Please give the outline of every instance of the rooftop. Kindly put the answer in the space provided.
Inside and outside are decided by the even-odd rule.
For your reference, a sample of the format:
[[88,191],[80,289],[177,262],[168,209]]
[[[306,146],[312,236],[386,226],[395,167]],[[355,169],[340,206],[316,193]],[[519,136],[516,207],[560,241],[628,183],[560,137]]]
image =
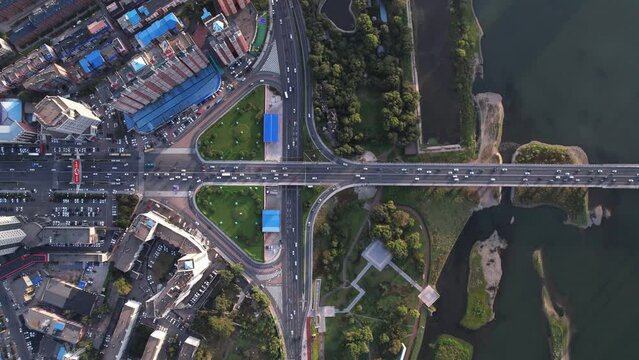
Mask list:
[[182,27],[183,25],[180,20],[176,17],[174,13],[169,13],[169,14],[153,23],[145,29],[136,34],[135,37],[141,47],[145,47],[157,38],[158,38],[165,34],[169,31],[178,27]]
[[40,301],[63,310],[70,310],[82,315],[89,315],[93,309],[95,303],[98,298],[97,295],[87,292],[74,285],[68,283],[57,279],[48,279],[45,290],[42,294]]
[[104,359],[120,359],[122,356],[128,344],[132,330],[138,316],[141,303],[129,299],[124,305],[119,316],[118,321],[112,334],[109,347],[105,350]]
[[66,319],[56,314],[47,311],[40,308],[35,307],[28,309],[24,316],[25,323],[28,328],[50,335],[58,339],[74,344],[78,343],[82,337],[84,330],[83,326],[80,324]]

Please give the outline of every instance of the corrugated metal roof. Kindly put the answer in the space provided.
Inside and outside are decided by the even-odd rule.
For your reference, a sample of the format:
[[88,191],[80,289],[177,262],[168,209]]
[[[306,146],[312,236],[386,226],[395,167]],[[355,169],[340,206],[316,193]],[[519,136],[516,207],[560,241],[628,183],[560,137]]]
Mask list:
[[280,210],[263,210],[262,215],[262,232],[280,232]]
[[263,138],[265,143],[278,142],[279,128],[278,114],[268,113],[264,113],[264,125]]

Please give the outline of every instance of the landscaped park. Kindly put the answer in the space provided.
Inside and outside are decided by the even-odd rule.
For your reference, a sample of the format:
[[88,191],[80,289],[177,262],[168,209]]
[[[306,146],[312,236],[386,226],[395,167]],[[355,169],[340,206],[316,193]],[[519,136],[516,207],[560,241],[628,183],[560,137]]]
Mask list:
[[256,261],[264,262],[264,253],[263,236],[261,230],[261,215],[263,207],[263,188],[255,186],[243,187],[204,186],[196,193],[196,203],[201,212],[233,240],[249,255]]
[[207,129],[198,139],[198,151],[205,160],[264,160],[263,123],[265,100],[265,86],[260,86],[253,91],[234,106],[223,116]]

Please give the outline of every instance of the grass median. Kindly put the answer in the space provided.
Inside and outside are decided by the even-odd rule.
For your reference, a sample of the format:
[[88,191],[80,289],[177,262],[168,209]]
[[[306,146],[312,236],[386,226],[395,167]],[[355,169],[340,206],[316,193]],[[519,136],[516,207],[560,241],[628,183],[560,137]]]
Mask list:
[[257,88],[245,97],[216,122],[208,128],[200,137],[198,141],[198,151],[205,160],[264,160],[264,143],[262,138],[265,94],[265,88],[262,86]]
[[206,186],[199,190],[196,196],[196,203],[202,214],[212,221],[244,250],[250,256],[257,261],[264,262],[264,251],[263,236],[261,230],[261,214],[263,207],[263,187],[236,187]]

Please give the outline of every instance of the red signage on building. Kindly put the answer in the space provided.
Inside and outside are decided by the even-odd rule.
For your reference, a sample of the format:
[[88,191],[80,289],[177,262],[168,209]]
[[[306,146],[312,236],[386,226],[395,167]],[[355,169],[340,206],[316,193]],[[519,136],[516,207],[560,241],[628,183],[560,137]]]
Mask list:
[[78,159],[74,160],[73,161],[73,168],[72,166],[73,172],[73,183],[77,185],[78,184],[80,183],[80,160],[76,160]]

